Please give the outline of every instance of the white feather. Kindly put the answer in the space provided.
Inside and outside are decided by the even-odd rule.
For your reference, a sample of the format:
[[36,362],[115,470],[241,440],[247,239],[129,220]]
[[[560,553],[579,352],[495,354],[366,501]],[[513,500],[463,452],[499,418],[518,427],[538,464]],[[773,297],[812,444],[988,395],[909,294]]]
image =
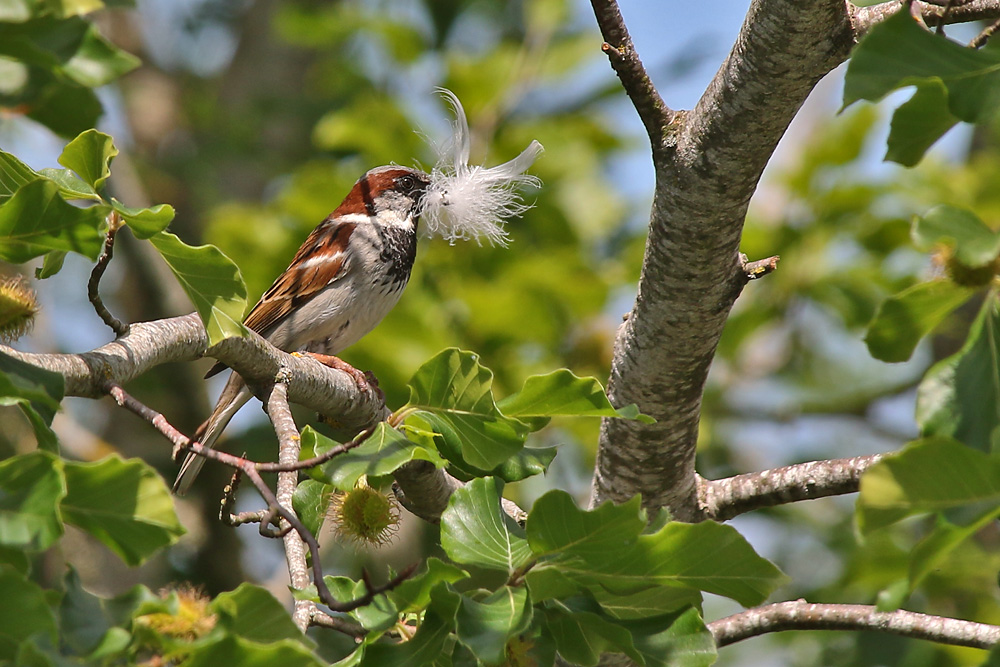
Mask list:
[[505,229],[507,219],[519,216],[532,207],[522,201],[518,188],[525,185],[540,187],[539,179],[524,173],[543,150],[542,144],[534,140],[520,155],[508,162],[491,168],[468,164],[470,152],[470,135],[468,123],[463,107],[455,94],[445,89],[437,89],[451,104],[456,116],[451,139],[439,152],[439,158],[431,174],[431,183],[423,199],[421,214],[421,222],[425,235],[440,236],[449,241],[486,239],[492,244],[506,246],[511,239]]

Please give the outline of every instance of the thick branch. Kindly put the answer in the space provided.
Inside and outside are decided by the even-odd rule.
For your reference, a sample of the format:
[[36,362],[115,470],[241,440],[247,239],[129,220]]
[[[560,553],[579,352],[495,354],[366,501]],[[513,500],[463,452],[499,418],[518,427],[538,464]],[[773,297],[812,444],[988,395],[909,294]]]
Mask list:
[[[433,524],[437,524],[453,492],[464,484],[444,470],[435,468],[433,464],[426,461],[417,460],[406,464],[392,473],[395,480],[393,490],[396,498],[403,507],[413,514]],[[501,498],[501,506],[505,513],[519,523],[523,524],[528,514],[514,502],[506,498]]]
[[800,600],[774,604],[746,611],[708,624],[708,628],[720,647],[766,633],[790,630],[871,630],[954,645],[987,649],[1000,642],[1000,627],[966,621],[899,610],[894,612],[878,612],[875,607],[862,605],[813,604]]
[[282,352],[254,333],[247,338],[228,338],[209,349],[207,336],[198,316],[193,314],[131,325],[128,334],[91,352],[76,354],[38,354],[22,352],[0,345],[0,351],[32,364],[64,375],[66,395],[96,398],[106,394],[105,383],[123,384],[161,364],[195,359],[205,355],[214,357],[235,369],[251,384],[267,385],[281,372],[287,380],[289,400],[335,419],[344,426],[367,426],[382,419],[386,413],[384,405],[375,391],[360,393],[354,380],[344,372],[328,368],[312,359]]
[[748,280],[738,250],[748,204],[763,170],[782,135],[816,82],[847,56],[854,36],[843,0],[757,0],[753,2],[736,43],[695,109],[676,121],[668,149],[654,155],[656,186],[642,273],[634,309],[618,333],[608,393],[615,406],[633,403],[659,421],[651,425],[617,419],[604,419],[592,494],[593,505],[609,499],[622,501],[640,492],[647,507],[668,506],[681,521],[699,518],[694,460],[702,393],[708,369],[733,302]]
[[700,480],[699,497],[704,519],[723,521],[752,510],[800,501],[857,492],[862,473],[881,459],[881,454],[839,459],[809,462],[718,480]]
[[602,49],[608,56],[611,64],[633,104],[649,135],[654,152],[658,151],[662,146],[665,132],[673,120],[675,114],[665,103],[651,81],[637,53],[621,14],[616,0],[592,0],[593,9],[602,35],[606,41]]

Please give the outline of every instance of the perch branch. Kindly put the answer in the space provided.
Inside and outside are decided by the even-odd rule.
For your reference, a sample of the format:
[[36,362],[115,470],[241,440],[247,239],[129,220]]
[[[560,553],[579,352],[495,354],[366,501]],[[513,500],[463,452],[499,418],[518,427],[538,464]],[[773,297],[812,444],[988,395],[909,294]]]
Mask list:
[[108,229],[102,253],[93,269],[88,282],[88,297],[98,315],[115,333],[117,337],[123,336],[129,332],[129,325],[124,323],[112,315],[103,302],[99,293],[99,285],[102,277],[113,257],[115,237],[123,223],[118,213],[113,211],[107,215]]
[[0,346],[0,351],[28,363],[64,375],[66,395],[93,398],[105,395],[107,382],[121,385],[164,363],[193,360],[205,355],[212,356],[239,372],[248,383],[266,386],[281,372],[287,377],[289,400],[334,418],[344,426],[365,427],[378,422],[387,414],[384,403],[375,391],[361,392],[349,374],[325,366],[310,358],[288,354],[277,349],[252,331],[246,338],[228,338],[209,348],[207,335],[197,313],[184,316],[132,324],[127,335],[90,352],[75,354],[39,354],[22,352],[6,346]]
[[773,604],[753,609],[707,624],[719,647],[767,633],[791,630],[871,630],[954,645],[987,649],[1000,642],[1000,627],[972,622],[899,610],[892,612],[878,612],[873,605],[811,604],[803,600]]
[[318,543],[315,537],[301,522],[295,514],[281,505],[277,498],[260,476],[255,462],[208,448],[197,442],[192,441],[170,424],[163,415],[145,405],[127,393],[119,385],[108,383],[105,391],[112,396],[120,406],[127,409],[150,423],[173,444],[175,449],[194,452],[203,456],[220,461],[239,470],[252,482],[270,508],[291,525],[308,547],[312,563],[313,581],[322,602],[333,611],[345,612],[367,605],[379,594],[393,589],[412,575],[416,568],[416,562],[382,586],[367,586],[365,595],[348,602],[340,602],[335,599],[324,581]]
[[638,55],[622,16],[616,0],[592,0],[592,7],[605,42],[602,47],[628,96],[631,100],[649,136],[654,152],[658,152],[662,148],[664,131],[674,120],[675,114],[664,102],[652,82]]
[[794,465],[717,480],[699,479],[699,499],[705,518],[723,522],[743,513],[757,509],[795,502],[857,492],[862,473],[883,457],[879,454],[840,459],[816,461]]

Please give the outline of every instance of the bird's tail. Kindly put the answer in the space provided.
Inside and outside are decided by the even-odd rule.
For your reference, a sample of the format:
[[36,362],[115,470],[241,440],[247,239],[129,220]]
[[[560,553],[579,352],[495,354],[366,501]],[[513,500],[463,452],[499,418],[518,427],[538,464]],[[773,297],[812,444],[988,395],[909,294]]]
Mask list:
[[[193,439],[206,447],[211,448],[236,412],[250,399],[251,393],[237,373],[233,371],[211,415],[196,431]],[[192,453],[188,453],[177,475],[172,488],[176,495],[185,495],[204,464],[206,458]]]

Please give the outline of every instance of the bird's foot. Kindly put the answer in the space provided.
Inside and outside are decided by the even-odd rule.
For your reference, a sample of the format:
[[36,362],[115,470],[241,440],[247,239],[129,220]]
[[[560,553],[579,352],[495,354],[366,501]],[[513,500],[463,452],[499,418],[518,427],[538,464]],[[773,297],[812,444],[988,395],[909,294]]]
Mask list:
[[300,354],[313,358],[326,366],[346,373],[353,378],[358,389],[362,392],[375,391],[384,401],[384,395],[380,388],[374,375],[369,371],[362,371],[335,356],[312,352],[301,352]]

